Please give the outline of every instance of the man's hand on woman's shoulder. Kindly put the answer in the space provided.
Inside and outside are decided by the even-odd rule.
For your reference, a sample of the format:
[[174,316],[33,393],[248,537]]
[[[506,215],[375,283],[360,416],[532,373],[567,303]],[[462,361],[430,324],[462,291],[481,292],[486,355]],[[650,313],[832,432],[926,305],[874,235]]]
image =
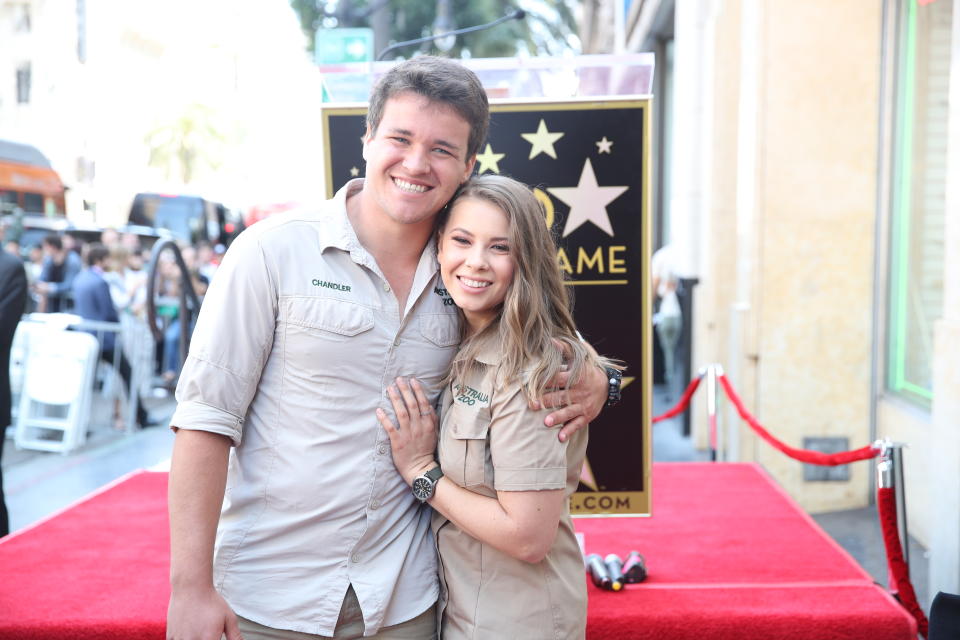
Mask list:
[[[566,371],[559,372],[549,385],[558,390],[544,394],[540,403],[534,402],[530,403],[531,409],[550,408],[556,409],[545,417],[544,424],[550,428],[562,426],[558,434],[559,441],[565,441],[580,429],[585,427],[600,414],[608,398],[608,384],[605,372],[596,366],[586,365],[582,370],[579,380],[573,386],[569,386],[570,374]],[[564,344],[557,342],[558,348],[565,350]]]

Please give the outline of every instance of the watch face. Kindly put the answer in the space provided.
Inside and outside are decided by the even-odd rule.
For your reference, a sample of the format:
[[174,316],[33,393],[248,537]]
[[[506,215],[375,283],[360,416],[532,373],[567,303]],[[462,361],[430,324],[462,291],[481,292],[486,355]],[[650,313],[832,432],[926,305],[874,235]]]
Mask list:
[[432,497],[433,491],[433,483],[428,479],[424,477],[418,477],[413,480],[412,489],[413,493],[416,498],[422,501],[424,501]]

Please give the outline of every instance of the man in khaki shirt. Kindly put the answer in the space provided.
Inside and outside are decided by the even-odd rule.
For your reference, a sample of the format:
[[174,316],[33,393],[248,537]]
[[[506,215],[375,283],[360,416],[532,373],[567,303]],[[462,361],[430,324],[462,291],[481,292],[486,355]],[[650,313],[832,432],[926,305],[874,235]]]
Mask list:
[[[349,183],[317,213],[288,213],[251,227],[233,244],[208,292],[178,388],[179,407],[171,422],[176,434],[170,477],[171,585],[167,637],[174,640],[240,638],[236,614],[240,614],[244,638],[432,638],[435,631],[436,562],[429,537],[429,509],[421,507],[390,463],[389,445],[376,420],[375,409],[390,407],[384,391],[398,375],[421,377],[434,397],[460,336],[438,276],[432,240],[435,216],[472,171],[477,151],[486,138],[488,111],[486,96],[476,76],[455,62],[423,56],[394,67],[373,90],[364,141],[365,179]],[[545,419],[548,425],[564,424],[564,439],[598,414],[608,394],[605,376],[598,369],[579,386],[563,392],[564,405]]]

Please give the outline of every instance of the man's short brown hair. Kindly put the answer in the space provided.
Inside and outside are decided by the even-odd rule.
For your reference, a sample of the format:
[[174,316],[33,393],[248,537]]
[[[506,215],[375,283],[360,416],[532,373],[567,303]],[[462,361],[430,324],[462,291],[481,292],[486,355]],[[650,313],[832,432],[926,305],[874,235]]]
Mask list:
[[411,92],[435,102],[451,106],[470,126],[471,131],[469,136],[466,159],[476,155],[487,137],[489,125],[489,105],[487,96],[478,77],[463,65],[450,59],[433,56],[419,56],[396,65],[378,80],[371,93],[366,121],[371,133],[375,132],[382,118],[386,102],[392,97],[402,92]]

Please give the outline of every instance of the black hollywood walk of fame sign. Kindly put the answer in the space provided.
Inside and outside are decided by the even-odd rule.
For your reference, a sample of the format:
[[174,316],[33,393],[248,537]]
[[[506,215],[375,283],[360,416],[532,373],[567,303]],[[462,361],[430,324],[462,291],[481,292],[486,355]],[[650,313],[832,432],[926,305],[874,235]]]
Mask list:
[[[474,172],[507,175],[530,185],[545,208],[545,222],[558,240],[558,262],[574,295],[576,324],[585,338],[601,353],[625,361],[623,399],[619,405],[606,408],[590,427],[588,451],[578,490],[571,499],[571,513],[576,516],[603,515],[641,515],[650,513],[651,336],[650,245],[650,142],[651,100],[643,96],[596,100],[492,102],[490,132],[477,157]],[[347,180],[364,175],[362,148],[366,105],[332,105],[323,109],[327,197],[331,197]]]

